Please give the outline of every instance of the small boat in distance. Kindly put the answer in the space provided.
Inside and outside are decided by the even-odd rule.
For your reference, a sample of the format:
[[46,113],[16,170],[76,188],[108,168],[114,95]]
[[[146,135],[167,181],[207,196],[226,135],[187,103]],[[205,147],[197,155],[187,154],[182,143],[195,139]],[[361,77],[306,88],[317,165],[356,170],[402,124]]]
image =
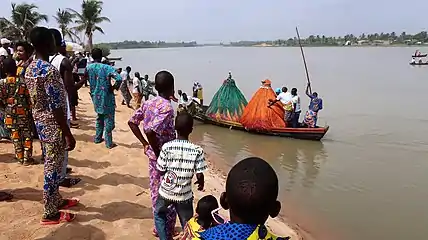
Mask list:
[[427,57],[428,55],[428,54],[421,54],[419,55],[412,55],[413,58],[418,58]]
[[428,65],[428,62],[410,62],[409,64],[413,66],[424,65]]
[[108,60],[115,61],[121,61],[122,59],[122,57],[111,57],[107,59],[110,59]]

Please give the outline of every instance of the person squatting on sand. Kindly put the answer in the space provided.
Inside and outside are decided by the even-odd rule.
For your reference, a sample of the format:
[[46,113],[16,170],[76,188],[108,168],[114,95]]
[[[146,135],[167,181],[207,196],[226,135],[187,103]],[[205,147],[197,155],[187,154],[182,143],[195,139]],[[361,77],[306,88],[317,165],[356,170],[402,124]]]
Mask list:
[[26,165],[30,165],[35,163],[32,157],[33,146],[32,131],[31,104],[30,95],[26,85],[22,76],[17,76],[17,67],[15,62],[12,58],[8,58],[3,61],[3,68],[8,76],[6,78],[0,80],[0,105],[4,105],[6,114],[5,125],[11,134],[10,137],[14,145],[16,159],[22,164]]
[[269,216],[273,218],[279,215],[281,204],[277,199],[279,188],[277,175],[271,166],[265,161],[257,157],[249,157],[237,163],[230,171],[227,177],[226,184],[226,191],[221,194],[220,201],[222,208],[229,210],[230,218],[229,222],[210,228],[200,233],[200,237],[193,239],[213,240],[222,239],[245,240],[245,239],[256,240],[261,239],[284,240],[291,239],[288,237],[283,238],[275,236],[266,228],[265,224]]
[[160,240],[167,240],[172,236],[168,236],[166,227],[168,207],[175,206],[178,216],[183,230],[185,225],[193,216],[193,203],[192,180],[194,175],[196,174],[198,190],[202,191],[204,187],[204,177],[203,173],[207,167],[202,147],[196,145],[189,141],[189,136],[193,129],[193,117],[185,111],[177,115],[175,122],[175,128],[177,132],[177,138],[163,145],[157,162],[157,169],[163,177],[160,186],[155,209],[155,224]]
[[[155,215],[156,203],[158,196],[161,178],[161,173],[157,169],[157,160],[160,154],[162,146],[167,142],[175,139],[174,118],[174,111],[171,103],[171,99],[174,99],[174,77],[169,71],[159,71],[155,77],[155,87],[159,95],[143,103],[141,108],[137,109],[129,121],[128,124],[133,133],[144,146],[144,151],[149,159],[149,180],[153,212],[153,216]],[[167,219],[166,224],[166,234],[169,236],[173,235],[176,219],[176,209],[172,206],[165,210],[165,214]],[[147,136],[147,141],[143,136],[139,127],[140,122],[143,122],[143,129],[146,136]],[[154,235],[158,235],[156,229],[153,230]]]
[[63,221],[71,221],[75,218],[74,214],[58,211],[78,204],[78,200],[74,199],[62,199],[59,190],[60,177],[62,172],[62,167],[66,151],[74,150],[76,142],[67,123],[67,119],[66,92],[59,72],[53,65],[48,62],[50,54],[55,52],[55,44],[54,39],[51,33],[47,28],[41,27],[35,27],[30,34],[30,40],[35,49],[35,58],[26,69],[25,76],[25,82],[30,93],[33,115],[40,140],[43,144],[45,152],[43,197],[44,203],[44,213],[41,222],[42,225],[54,224],[58,224]]
[[[94,105],[95,112],[97,113],[96,124],[96,132],[94,142],[98,144],[104,141],[107,148],[111,149],[116,145],[113,143],[112,132],[115,127],[115,106],[116,108],[114,90],[118,89],[122,82],[121,76],[117,73],[116,69],[109,65],[101,63],[102,55],[102,50],[96,47],[92,52],[93,63],[87,66],[82,82],[89,81],[90,93],[91,98]],[[111,77],[115,80],[115,84],[113,86],[110,81]],[[102,138],[104,133],[104,139]]]

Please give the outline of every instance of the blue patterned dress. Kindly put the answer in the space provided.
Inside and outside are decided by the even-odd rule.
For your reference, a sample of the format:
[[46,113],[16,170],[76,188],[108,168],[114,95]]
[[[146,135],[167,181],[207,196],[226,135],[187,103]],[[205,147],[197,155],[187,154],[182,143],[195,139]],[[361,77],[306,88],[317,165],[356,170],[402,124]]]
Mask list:
[[[97,113],[96,126],[96,135],[94,141],[96,143],[102,143],[102,136],[104,132],[105,143],[107,148],[111,148],[113,145],[112,132],[115,127],[115,97],[112,88],[117,88],[122,82],[121,76],[117,74],[116,69],[109,65],[100,63],[93,63],[87,66],[86,71],[89,79],[90,93],[94,106],[95,112]],[[115,83],[113,87],[110,80],[111,78],[115,79]]]

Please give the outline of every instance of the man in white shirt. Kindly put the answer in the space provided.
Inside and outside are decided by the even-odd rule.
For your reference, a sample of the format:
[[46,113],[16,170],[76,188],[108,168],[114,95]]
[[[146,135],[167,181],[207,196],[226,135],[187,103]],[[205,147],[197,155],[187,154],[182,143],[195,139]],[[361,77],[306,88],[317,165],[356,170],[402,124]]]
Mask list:
[[132,91],[132,92],[136,107],[136,109],[140,108],[142,99],[142,93],[141,89],[142,89],[141,77],[139,72],[135,72],[135,77],[133,78]]
[[0,49],[0,56],[4,56],[7,57],[11,54],[10,49],[10,47],[11,41],[5,38],[2,38],[0,41],[1,46]]
[[291,123],[292,121],[292,127],[294,128],[298,128],[299,126],[299,119],[301,111],[301,104],[300,97],[297,93],[297,89],[295,88],[294,87],[291,91],[292,98],[291,101],[293,105],[293,113]]
[[280,101],[285,111],[284,117],[284,121],[285,121],[287,125],[290,125],[291,123],[293,111],[292,102],[291,103],[292,97],[292,95],[288,91],[287,87],[283,87],[281,92],[274,101],[270,101],[269,106],[271,106],[277,102]]

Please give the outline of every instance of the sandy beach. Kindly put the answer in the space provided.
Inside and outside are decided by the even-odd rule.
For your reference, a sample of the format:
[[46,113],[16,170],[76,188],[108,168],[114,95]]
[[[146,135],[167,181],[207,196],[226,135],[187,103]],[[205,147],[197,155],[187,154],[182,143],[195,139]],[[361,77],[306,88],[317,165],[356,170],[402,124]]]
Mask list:
[[[81,98],[77,109],[80,127],[72,130],[77,143],[74,151],[70,152],[69,164],[73,169],[72,176],[81,177],[83,181],[71,189],[63,188],[59,189],[64,197],[76,197],[80,199],[81,204],[69,211],[79,214],[73,223],[61,224],[57,226],[41,226],[39,222],[43,211],[42,197],[43,177],[43,165],[24,167],[13,160],[14,152],[12,143],[0,143],[0,190],[12,193],[15,197],[11,202],[0,202],[0,239],[20,240],[29,239],[49,240],[54,239],[69,240],[139,239],[157,239],[150,234],[153,226],[152,213],[148,182],[148,159],[143,153],[142,147],[129,129],[127,122],[134,111],[119,104],[116,111],[116,127],[113,133],[113,140],[119,146],[108,151],[103,144],[93,144],[93,137],[95,130],[95,115],[87,88],[82,88],[79,93]],[[216,170],[212,163],[216,160],[206,156],[211,168],[206,172],[206,187],[204,192],[198,192],[194,189],[196,201],[202,196],[211,194],[218,198],[224,188],[225,174]],[[284,236],[291,236],[293,240],[303,239],[294,226],[287,224],[280,220],[269,219],[268,225],[276,234]],[[40,144],[37,140],[34,144],[34,157],[38,160],[41,154]],[[117,94],[117,102],[120,103],[120,94]]]

